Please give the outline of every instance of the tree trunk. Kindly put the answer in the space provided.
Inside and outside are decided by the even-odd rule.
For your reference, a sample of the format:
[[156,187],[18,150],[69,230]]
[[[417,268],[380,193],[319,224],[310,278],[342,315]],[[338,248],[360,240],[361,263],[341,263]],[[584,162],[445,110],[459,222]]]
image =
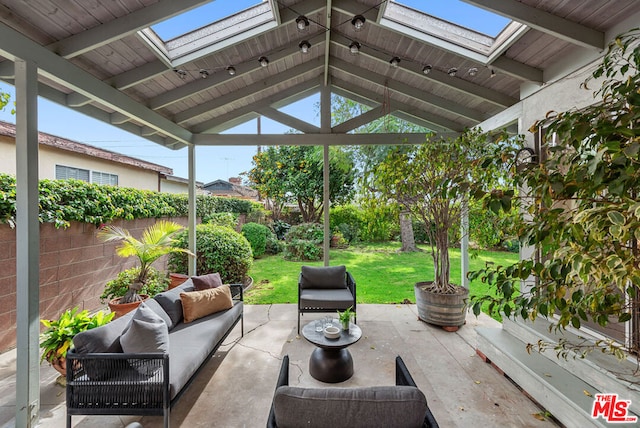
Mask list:
[[402,211],[399,216],[400,230],[402,246],[400,251],[405,252],[412,252],[417,251],[412,224],[410,213],[407,211]]

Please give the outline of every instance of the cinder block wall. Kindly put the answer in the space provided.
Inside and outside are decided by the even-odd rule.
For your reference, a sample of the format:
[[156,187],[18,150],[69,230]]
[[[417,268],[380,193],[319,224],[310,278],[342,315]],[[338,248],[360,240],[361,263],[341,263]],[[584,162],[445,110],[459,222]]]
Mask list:
[[[116,243],[105,244],[96,238],[97,229],[94,225],[74,222],[68,229],[56,229],[52,224],[46,223],[40,225],[40,318],[52,319],[57,318],[62,311],[75,307],[91,311],[105,308],[99,298],[107,281],[114,278],[119,272],[136,264],[134,259],[124,259],[117,256],[115,252]],[[0,353],[16,346],[16,231],[5,224],[0,224],[0,326]],[[134,237],[140,237],[145,228],[155,223],[157,219],[138,219],[130,221],[118,221],[111,224],[127,228]],[[162,270],[166,270],[166,256],[155,263],[154,267]],[[170,219],[186,227],[187,218]]]

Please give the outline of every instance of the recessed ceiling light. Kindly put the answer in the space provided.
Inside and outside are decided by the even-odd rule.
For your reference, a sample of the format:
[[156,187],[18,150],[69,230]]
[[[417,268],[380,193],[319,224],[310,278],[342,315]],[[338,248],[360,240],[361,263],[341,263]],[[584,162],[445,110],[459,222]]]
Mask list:
[[390,61],[390,63],[391,67],[396,68],[398,67],[400,62],[400,58],[398,57],[393,57]]
[[232,66],[230,66],[226,68],[226,69],[229,75],[234,76],[236,73],[236,69]]
[[458,70],[457,68],[453,67],[451,67],[447,72],[449,76],[454,77],[455,77]]
[[269,60],[264,56],[263,56],[259,58],[259,62],[262,67],[267,67],[269,64]]
[[473,77],[477,75],[478,69],[475,67],[473,67],[469,69],[468,72],[471,77]]
[[425,65],[422,70],[423,74],[425,74],[425,75],[430,73],[432,69],[432,66],[430,65]]

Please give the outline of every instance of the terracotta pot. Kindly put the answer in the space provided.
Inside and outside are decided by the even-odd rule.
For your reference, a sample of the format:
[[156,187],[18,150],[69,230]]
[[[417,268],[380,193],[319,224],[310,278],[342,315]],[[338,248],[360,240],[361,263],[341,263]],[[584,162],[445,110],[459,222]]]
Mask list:
[[169,274],[170,280],[169,289],[172,289],[180,285],[186,281],[189,277],[188,275],[177,273],[171,273]]
[[66,358],[55,358],[57,359],[53,359],[49,360],[49,362],[53,368],[57,370],[62,376],[66,376]]
[[130,303],[122,303],[124,304],[118,303],[121,298],[116,298],[109,301],[108,305],[111,311],[111,312],[115,313],[114,320],[122,316],[135,309],[145,300],[150,297],[147,295],[140,295],[143,300]]
[[414,287],[417,308],[419,317],[422,321],[442,327],[447,331],[455,331],[465,323],[469,291],[463,287],[458,287],[457,292],[452,294],[435,293],[423,288],[430,282],[417,282]]

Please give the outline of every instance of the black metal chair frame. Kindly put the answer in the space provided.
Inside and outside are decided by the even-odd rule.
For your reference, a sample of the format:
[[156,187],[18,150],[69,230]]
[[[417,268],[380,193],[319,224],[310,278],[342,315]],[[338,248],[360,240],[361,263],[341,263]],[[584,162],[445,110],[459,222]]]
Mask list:
[[[300,332],[300,317],[305,313],[324,313],[332,311],[336,311],[343,308],[326,308],[302,307],[300,301],[301,303],[301,293],[302,273],[300,273],[298,281],[298,318],[297,329],[298,335]],[[355,313],[354,318],[354,324],[357,320],[356,303],[356,283],[352,275],[347,271],[346,276],[347,287],[350,291],[353,297],[352,309]]]
[[[409,386],[418,388],[401,357],[397,356],[395,360],[396,376],[396,386]],[[275,390],[276,390],[281,386],[289,386],[289,358],[286,354],[283,359]],[[422,428],[440,428],[430,409],[427,406],[427,410]],[[277,428],[273,399],[267,423],[267,428]]]

